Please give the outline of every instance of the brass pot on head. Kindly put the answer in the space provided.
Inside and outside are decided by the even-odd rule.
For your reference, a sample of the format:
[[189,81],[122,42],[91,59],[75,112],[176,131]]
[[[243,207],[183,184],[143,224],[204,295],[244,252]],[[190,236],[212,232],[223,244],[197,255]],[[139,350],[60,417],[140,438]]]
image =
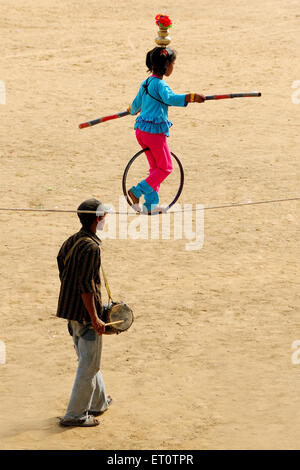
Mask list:
[[158,34],[158,35],[155,39],[156,44],[160,47],[166,47],[170,44],[171,40],[170,36],[167,34],[169,33],[168,28],[159,27]]

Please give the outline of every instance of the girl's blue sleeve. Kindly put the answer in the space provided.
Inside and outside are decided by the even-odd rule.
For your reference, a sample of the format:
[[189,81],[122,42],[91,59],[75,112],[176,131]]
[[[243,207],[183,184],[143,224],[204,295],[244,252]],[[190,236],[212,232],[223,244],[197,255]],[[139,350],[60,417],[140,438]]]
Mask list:
[[140,89],[134,100],[128,109],[130,112],[130,114],[134,115],[138,113],[140,111],[142,102],[142,92],[143,88],[141,86]]
[[162,80],[159,80],[158,85],[158,91],[162,99],[162,101],[168,105],[175,106],[180,106],[182,107],[187,106],[188,102],[185,101],[185,94],[175,94],[170,88],[167,84],[167,83]]

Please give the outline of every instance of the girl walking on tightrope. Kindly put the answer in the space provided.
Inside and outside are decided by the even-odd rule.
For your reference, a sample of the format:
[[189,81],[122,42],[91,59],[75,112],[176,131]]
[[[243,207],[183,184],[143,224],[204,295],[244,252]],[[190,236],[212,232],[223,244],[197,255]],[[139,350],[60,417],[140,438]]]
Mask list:
[[160,210],[157,208],[159,201],[159,191],[160,185],[172,171],[172,161],[170,151],[166,139],[169,135],[169,128],[173,125],[168,119],[168,106],[179,106],[184,107],[191,102],[196,102],[201,103],[205,101],[205,96],[201,94],[175,94],[163,79],[164,74],[167,78],[172,74],[176,58],[176,53],[170,48],[156,47],[147,53],[146,59],[146,63],[148,70],[152,75],[143,81],[136,97],[128,109],[133,116],[141,111],[135,122],[136,137],[140,145],[143,149],[150,148],[145,152],[147,157],[149,165],[149,176],[136,185],[131,187],[128,194],[132,201],[136,210],[141,211],[139,205],[139,201],[142,195],[144,196],[143,212],[149,213],[155,209]]

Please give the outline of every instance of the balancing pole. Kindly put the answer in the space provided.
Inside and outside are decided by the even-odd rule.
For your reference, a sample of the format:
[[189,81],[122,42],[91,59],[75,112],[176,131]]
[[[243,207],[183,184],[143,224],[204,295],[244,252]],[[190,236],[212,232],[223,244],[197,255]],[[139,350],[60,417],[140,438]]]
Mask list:
[[258,92],[251,92],[249,93],[239,93],[216,95],[207,96],[206,95],[205,100],[210,100],[229,99],[235,98],[250,97],[260,97],[262,93]]
[[[79,124],[79,128],[82,129],[88,127],[93,126],[97,124],[123,117],[124,117],[130,114],[129,110],[122,112],[112,115],[107,116],[89,121],[84,123]],[[237,93],[227,94],[213,95],[207,96],[206,95],[205,100],[214,100],[227,99],[247,97],[260,97],[262,93],[258,92],[251,92],[249,93]]]
[[126,116],[130,114],[131,113],[127,110],[128,111],[118,113],[116,114],[107,116],[93,120],[80,124],[79,123],[79,127],[80,129],[96,125],[97,124],[107,121],[119,118]]

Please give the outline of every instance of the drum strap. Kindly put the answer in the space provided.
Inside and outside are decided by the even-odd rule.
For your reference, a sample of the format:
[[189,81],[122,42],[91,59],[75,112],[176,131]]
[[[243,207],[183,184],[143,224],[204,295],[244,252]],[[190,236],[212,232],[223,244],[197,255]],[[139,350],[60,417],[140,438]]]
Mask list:
[[113,300],[112,298],[110,289],[108,283],[108,281],[103,268],[102,263],[101,264],[101,268],[104,281],[107,292],[109,298],[109,302],[110,300],[113,304]]
[[[92,239],[88,237],[81,237],[75,242],[65,257],[64,261],[64,265],[66,265],[66,261],[70,258],[75,248],[82,240],[88,241]],[[113,302],[113,301],[107,278],[106,276],[101,261],[101,269],[103,276],[104,281],[106,289],[109,299],[109,301]],[[92,240],[95,241],[97,244],[96,240]]]

